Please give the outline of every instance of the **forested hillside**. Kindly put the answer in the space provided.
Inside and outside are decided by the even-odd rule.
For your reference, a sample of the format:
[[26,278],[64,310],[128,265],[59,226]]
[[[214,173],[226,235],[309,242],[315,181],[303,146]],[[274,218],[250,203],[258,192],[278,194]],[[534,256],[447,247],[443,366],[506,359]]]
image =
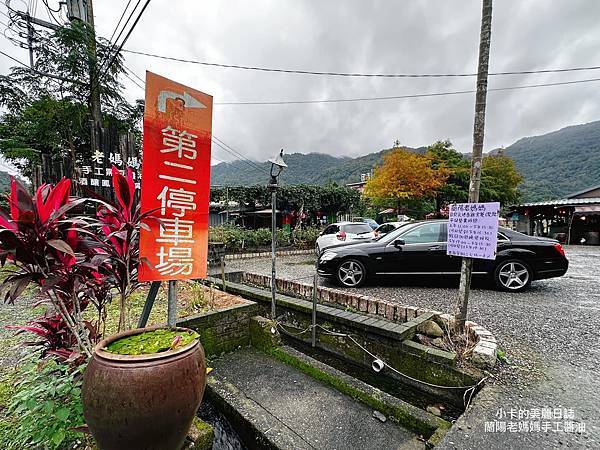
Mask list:
[[[317,153],[302,154],[298,153],[284,155],[284,159],[288,167],[282,175],[282,182],[289,185],[296,184],[318,184],[322,185],[332,182],[343,184],[360,181],[360,173],[368,173],[374,165],[382,163],[384,154],[390,150],[386,149],[376,153],[371,153],[357,158],[341,157],[334,157],[329,155]],[[211,172],[211,185],[242,185],[263,184],[268,182],[268,173],[271,165],[267,162],[253,163],[239,160],[231,163],[221,163],[212,167]],[[425,152],[425,147],[410,150],[421,153]],[[263,168],[263,170],[257,169],[257,165]]]
[[570,193],[600,184],[600,120],[586,124],[567,127],[554,132],[539,136],[523,138],[505,149],[505,154],[513,159],[524,180],[521,187],[522,196],[524,201],[539,201],[564,197]]
[[7,172],[0,171],[0,195],[6,192],[10,192],[10,174],[6,173]]
[[[520,187],[523,201],[539,201],[564,197],[570,193],[600,184],[600,121],[581,125],[571,126],[545,135],[523,138],[503,150],[499,149],[491,150],[490,155],[502,151],[513,160],[524,181]],[[332,182],[343,184],[360,181],[360,174],[369,172],[373,166],[382,162],[387,149],[356,158],[342,157],[338,158],[329,155],[316,153],[304,154],[297,153],[283,156],[289,167],[282,176],[282,182],[286,184],[325,184]],[[218,185],[242,185],[263,184],[268,182],[268,174],[243,161],[229,163],[222,163],[212,167],[211,182]],[[270,170],[270,162],[257,163],[267,172]],[[427,148],[421,147],[416,149],[408,149],[422,154]]]

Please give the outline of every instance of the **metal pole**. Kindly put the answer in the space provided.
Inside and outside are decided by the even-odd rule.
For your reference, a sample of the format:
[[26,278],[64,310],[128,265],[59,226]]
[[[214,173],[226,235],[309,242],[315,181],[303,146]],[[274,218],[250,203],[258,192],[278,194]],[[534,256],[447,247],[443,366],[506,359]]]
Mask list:
[[271,185],[272,193],[272,234],[271,257],[272,261],[271,284],[271,319],[275,320],[276,314],[276,189],[276,185]]
[[[482,155],[484,138],[487,85],[489,62],[489,55],[491,39],[492,5],[492,0],[482,0],[482,13],[480,37],[479,57],[473,135],[473,145],[471,165],[470,183],[468,203],[476,203],[479,199],[479,195],[481,176]],[[458,313],[456,319],[456,324],[460,332],[464,331],[468,308],[473,262],[473,258],[463,258],[462,262],[458,301]]]
[[168,285],[168,326],[175,326],[177,319],[177,280],[169,280]]
[[143,310],[138,322],[138,328],[142,328],[146,326],[147,322],[159,289],[161,284],[161,281],[152,281],[149,292],[143,308]]
[[226,187],[226,224],[230,223],[229,222],[229,196],[228,187]]
[[33,38],[33,27],[31,23],[30,16],[27,12],[26,18],[27,24],[27,37],[29,53],[30,66],[33,70],[34,66],[34,61]]
[[221,258],[221,274],[222,282],[223,292],[226,292],[226,287],[225,268],[225,255],[223,254]]
[[313,300],[312,309],[312,348],[316,347],[316,323],[317,301],[318,279],[318,275],[315,271],[313,282],[313,291],[312,302]]

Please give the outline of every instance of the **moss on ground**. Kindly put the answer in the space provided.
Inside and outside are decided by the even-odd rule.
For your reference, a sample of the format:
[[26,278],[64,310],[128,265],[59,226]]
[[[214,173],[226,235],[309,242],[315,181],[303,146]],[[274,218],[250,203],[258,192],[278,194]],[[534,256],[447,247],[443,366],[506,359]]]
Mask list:
[[213,427],[199,418],[195,416],[190,430],[190,437],[194,443],[194,450],[210,450],[213,446],[214,436],[215,436]]
[[436,426],[431,422],[421,420],[399,406],[391,405],[378,398],[351,385],[343,380],[314,367],[279,348],[273,348],[265,352],[280,361],[289,365],[295,368],[328,386],[332,387],[340,392],[365,404],[372,408],[381,412],[397,423],[407,428],[423,435],[429,438],[432,437],[436,439],[444,433],[451,425],[442,419],[435,420]]
[[13,368],[9,369],[5,368],[0,368],[0,448],[8,448],[11,443],[11,433],[15,426],[15,418],[7,413],[7,409],[10,401],[15,392],[15,384],[16,370]]

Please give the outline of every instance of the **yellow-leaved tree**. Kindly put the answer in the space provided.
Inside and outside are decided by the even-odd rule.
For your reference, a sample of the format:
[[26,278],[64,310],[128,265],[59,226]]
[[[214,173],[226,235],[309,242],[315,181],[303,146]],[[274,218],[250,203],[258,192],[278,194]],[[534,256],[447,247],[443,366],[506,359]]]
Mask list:
[[373,175],[366,185],[364,195],[378,205],[397,206],[399,215],[403,203],[411,201],[434,198],[437,192],[444,186],[449,175],[449,171],[442,167],[437,169],[433,167],[431,158],[400,148],[396,148],[387,154],[382,165],[375,168]]

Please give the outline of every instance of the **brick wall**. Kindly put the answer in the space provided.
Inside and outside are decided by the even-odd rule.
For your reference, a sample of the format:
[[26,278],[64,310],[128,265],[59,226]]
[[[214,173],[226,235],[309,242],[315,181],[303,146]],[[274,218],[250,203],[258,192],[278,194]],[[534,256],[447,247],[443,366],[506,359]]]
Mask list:
[[177,322],[178,326],[191,328],[200,334],[200,339],[205,351],[206,356],[213,356],[234,350],[237,348],[250,345],[250,341],[249,326],[250,318],[256,315],[258,310],[258,305],[252,301],[246,304],[233,306],[191,316]]
[[[330,304],[359,312],[363,312],[376,315],[396,323],[404,323],[426,312],[442,313],[436,311],[388,302],[384,300],[327,287],[317,287],[317,299],[318,303]],[[307,284],[276,278],[276,285],[277,292],[287,295],[312,301],[313,291],[313,284]],[[241,273],[229,274],[231,281],[262,287],[271,287],[271,276],[243,272]]]

